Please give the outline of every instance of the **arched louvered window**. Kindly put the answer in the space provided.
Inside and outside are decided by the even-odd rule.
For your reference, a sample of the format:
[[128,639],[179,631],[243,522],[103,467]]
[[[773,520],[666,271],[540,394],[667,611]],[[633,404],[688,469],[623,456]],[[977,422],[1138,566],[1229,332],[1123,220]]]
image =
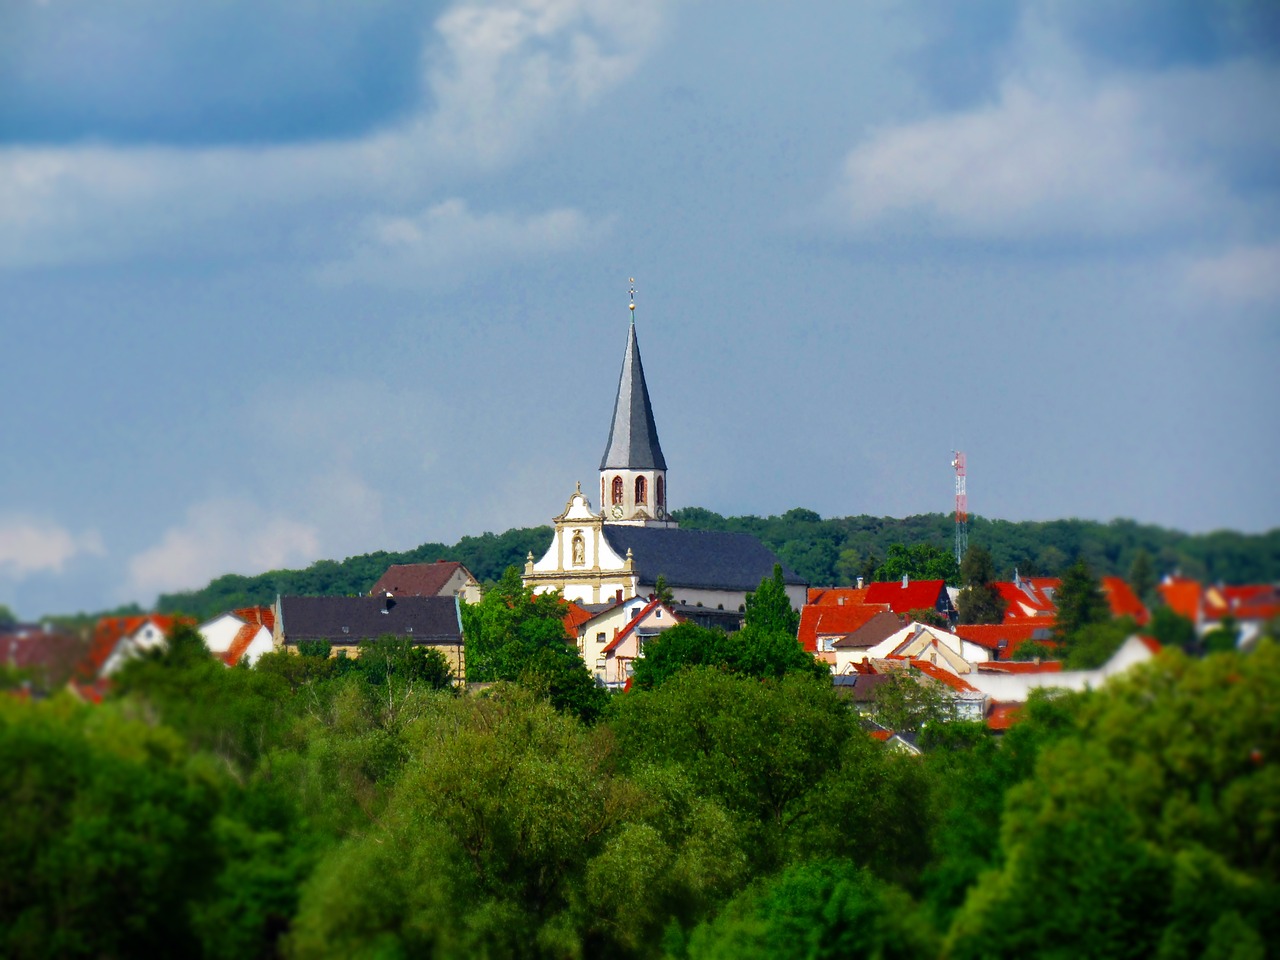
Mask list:
[[647,503],[647,484],[645,476],[638,476],[635,480],[635,504],[643,504]]
[[612,482],[612,503],[615,505],[622,505],[624,501],[624,484],[621,476],[615,476]]
[[665,507],[665,485],[663,476],[659,475],[656,479],[656,485],[655,494],[656,492],[655,503],[657,507]]

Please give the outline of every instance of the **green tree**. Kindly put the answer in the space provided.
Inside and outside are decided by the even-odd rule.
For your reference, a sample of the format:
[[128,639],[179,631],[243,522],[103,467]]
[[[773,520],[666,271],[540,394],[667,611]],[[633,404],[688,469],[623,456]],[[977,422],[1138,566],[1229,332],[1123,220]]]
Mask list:
[[1128,581],[1135,594],[1145,605],[1150,606],[1156,597],[1156,577],[1151,556],[1146,550],[1140,547],[1136,550],[1128,572]]
[[993,583],[996,578],[996,569],[990,552],[982,546],[973,546],[965,553],[960,569],[960,578],[964,586],[957,596],[957,609],[959,622],[963,624],[999,624],[1003,622],[1007,607],[1007,603]]
[[770,633],[786,635],[793,638],[797,637],[800,615],[792,606],[786,591],[786,585],[781,565],[775,563],[771,576],[764,579],[757,590],[746,595],[744,626],[762,634]]
[[874,580],[882,582],[891,582],[907,576],[912,580],[943,580],[950,584],[958,583],[959,572],[953,553],[928,543],[918,543],[908,547],[901,543],[896,543],[889,547],[885,559],[875,571]]
[[550,698],[554,706],[574,712],[583,719],[593,719],[603,707],[607,694],[597,687],[567,636],[564,625],[565,605],[557,593],[537,594],[523,585],[518,567],[509,567],[500,582],[476,604],[462,603],[462,616],[467,656],[467,672],[469,681],[509,681],[528,684]]
[[[1193,661],[1173,650],[1113,681],[1102,691],[1077,699],[1076,731],[1041,751],[1031,778],[1007,791],[1004,804],[999,867],[982,875],[952,923],[946,952],[953,957],[1021,957],[1030,955],[1199,957],[1206,955],[1260,956],[1280,935],[1280,769],[1268,759],[1270,746],[1280,742],[1280,714],[1269,706],[1280,701],[1280,651],[1267,641],[1250,655],[1224,654]],[[1046,909],[1041,898],[1026,896],[1029,890],[1054,891],[1054,909]]]
[[1071,636],[1087,625],[1104,623],[1110,619],[1110,608],[1098,582],[1085,560],[1078,560],[1066,570],[1054,595],[1054,602],[1057,608],[1054,627],[1054,638],[1069,645]]
[[208,826],[219,804],[215,776],[188,765],[181,739],[170,730],[124,717],[116,704],[87,709],[62,700],[31,705],[0,696],[0,794],[6,798],[6,816],[0,820],[0,952],[12,958],[199,955],[187,903],[205,893],[219,864]]
[[1201,647],[1192,621],[1180,615],[1167,606],[1156,606],[1146,630],[1164,646],[1180,649],[1189,654],[1197,654]]
[[878,723],[896,732],[917,733],[927,724],[940,723],[955,719],[954,701],[933,681],[928,679],[916,680],[904,670],[891,673],[889,679],[875,688],[874,715]]
[[1071,670],[1086,670],[1100,668],[1111,658],[1127,638],[1137,631],[1136,625],[1132,619],[1125,618],[1086,625],[1073,633],[1064,664],[1065,668]]
[[671,604],[674,600],[674,595],[664,574],[659,574],[655,580],[654,591],[654,598],[664,604]]
[[685,668],[696,666],[708,666],[731,669],[736,660],[734,647],[737,642],[721,630],[703,627],[691,622],[683,622],[662,632],[646,642],[643,657],[634,661],[633,684],[640,689],[652,689],[661,685]]
[[1240,633],[1234,617],[1228,615],[1223,617],[1215,628],[1207,632],[1203,638],[1203,646],[1206,653],[1215,653],[1230,652],[1237,649]]
[[853,957],[918,958],[937,956],[937,937],[905,893],[881,881],[866,870],[841,860],[818,860],[792,866],[776,878],[756,884],[733,900],[715,920],[694,930],[689,942],[689,960],[774,960]]

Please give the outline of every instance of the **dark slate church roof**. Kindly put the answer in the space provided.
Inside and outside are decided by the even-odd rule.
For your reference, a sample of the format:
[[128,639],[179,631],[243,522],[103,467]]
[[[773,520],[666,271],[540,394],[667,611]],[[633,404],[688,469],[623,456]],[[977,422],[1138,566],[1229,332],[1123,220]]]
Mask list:
[[334,643],[351,644],[389,634],[423,644],[458,644],[462,641],[457,604],[455,597],[308,597],[286,596],[280,600],[280,624],[286,643],[296,643],[303,640],[326,640]]
[[666,470],[666,464],[660,446],[643,371],[634,323],[631,323],[607,446],[599,469]]
[[[621,558],[631,549],[640,583],[653,584],[660,573],[674,587],[753,591],[757,589],[764,578],[771,576],[778,558],[753,535],[742,533],[634,526],[605,523],[603,527],[604,538]],[[789,584],[805,584],[804,580],[783,565],[784,581]]]

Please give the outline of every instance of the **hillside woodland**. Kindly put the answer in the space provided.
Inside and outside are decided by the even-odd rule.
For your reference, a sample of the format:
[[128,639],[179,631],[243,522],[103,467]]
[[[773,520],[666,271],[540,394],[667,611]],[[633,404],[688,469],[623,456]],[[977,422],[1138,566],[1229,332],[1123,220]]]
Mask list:
[[[982,545],[990,552],[998,579],[1011,579],[1016,569],[1021,575],[1058,575],[1083,558],[1096,575],[1130,576],[1136,562],[1144,562],[1157,576],[1177,570],[1200,581],[1238,583],[1280,581],[1280,529],[1256,536],[1227,531],[1194,535],[1120,519],[1107,523],[1078,520],[1014,522],[971,517],[969,542]],[[950,515],[930,514],[900,519],[864,516],[824,519],[812,511],[798,508],[776,517],[727,517],[693,506],[673,513],[684,528],[747,532],[756,536],[812,585],[852,584],[857,578],[894,580],[904,574],[959,583],[959,572],[952,558],[954,523]],[[279,570],[255,576],[224,575],[201,590],[161,595],[156,611],[187,613],[201,621],[231,608],[271,604],[278,595],[363,595],[390,564],[428,562],[443,558],[463,562],[481,582],[496,582],[508,565],[522,563],[529,552],[540,557],[551,541],[552,528],[544,526],[465,537],[452,546],[432,542],[404,552],[379,551],[338,561],[320,561],[303,570]],[[919,564],[896,562],[892,550],[911,544]]]

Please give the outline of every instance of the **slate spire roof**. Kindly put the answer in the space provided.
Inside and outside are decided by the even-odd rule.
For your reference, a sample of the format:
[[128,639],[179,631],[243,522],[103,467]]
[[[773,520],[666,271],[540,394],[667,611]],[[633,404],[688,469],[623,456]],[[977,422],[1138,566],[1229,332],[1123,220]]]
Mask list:
[[599,469],[666,470],[666,464],[660,446],[642,366],[633,317],[630,326],[607,447]]

